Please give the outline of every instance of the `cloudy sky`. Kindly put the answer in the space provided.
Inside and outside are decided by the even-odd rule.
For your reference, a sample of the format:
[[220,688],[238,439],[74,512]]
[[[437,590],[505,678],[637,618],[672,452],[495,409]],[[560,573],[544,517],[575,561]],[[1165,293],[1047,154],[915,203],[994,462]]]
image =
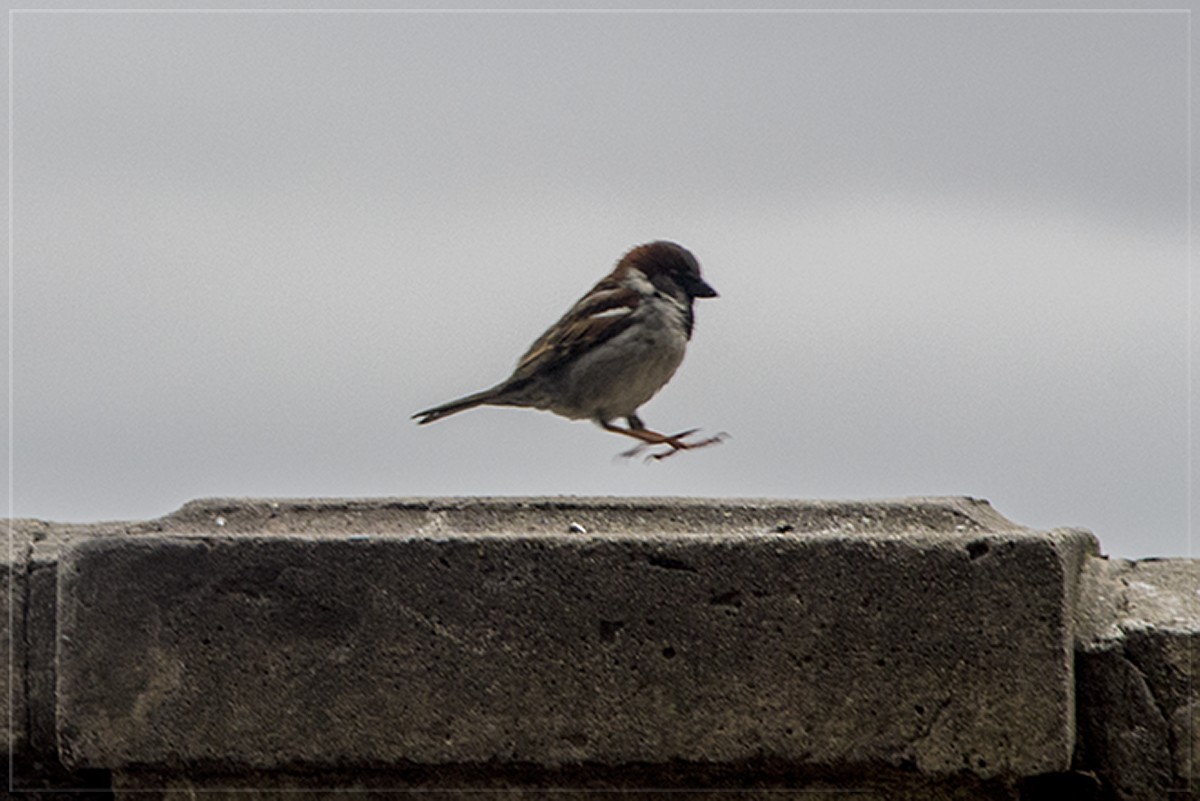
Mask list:
[[[154,517],[203,496],[656,495],[863,498],[956,494],[983,497],[1023,525],[1090,527],[1116,556],[1188,554],[1189,365],[1188,158],[1188,16],[1184,13],[722,13],[19,13],[12,15],[11,496],[15,515],[69,521]],[[696,333],[680,373],[642,412],[650,427],[729,432],[725,444],[651,465],[614,458],[628,443],[593,426],[527,410],[483,409],[418,429],[410,413],[504,379],[523,350],[634,243],[668,237],[693,249],[720,298],[698,304]]]

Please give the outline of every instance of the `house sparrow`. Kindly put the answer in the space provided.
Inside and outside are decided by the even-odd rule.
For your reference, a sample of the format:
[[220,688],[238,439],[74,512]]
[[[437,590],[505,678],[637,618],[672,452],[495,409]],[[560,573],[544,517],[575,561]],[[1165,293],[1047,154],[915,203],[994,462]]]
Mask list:
[[[636,412],[672,377],[681,362],[693,329],[693,300],[718,296],[716,291],[701,278],[699,264],[691,252],[672,242],[656,241],[633,248],[621,258],[612,272],[598,283],[536,341],[521,358],[511,376],[496,386],[412,415],[422,425],[480,405],[530,407],[549,411],[569,419],[590,419],[606,430],[639,440],[641,444],[621,455],[631,456],[648,447],[666,445],[669,450],[651,455],[660,460],[677,452],[718,443],[723,435],[686,443],[696,428],[668,436],[646,428]],[[612,423],[616,418],[625,418],[628,429]]]

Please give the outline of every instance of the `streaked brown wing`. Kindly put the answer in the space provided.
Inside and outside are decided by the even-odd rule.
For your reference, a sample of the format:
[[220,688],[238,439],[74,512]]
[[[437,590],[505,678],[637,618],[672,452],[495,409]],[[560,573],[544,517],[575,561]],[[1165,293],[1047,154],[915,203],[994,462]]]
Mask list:
[[640,301],[640,295],[634,290],[625,288],[609,277],[598,284],[537,340],[520,359],[512,378],[519,381],[538,372],[550,371],[615,336],[631,324],[633,313]]

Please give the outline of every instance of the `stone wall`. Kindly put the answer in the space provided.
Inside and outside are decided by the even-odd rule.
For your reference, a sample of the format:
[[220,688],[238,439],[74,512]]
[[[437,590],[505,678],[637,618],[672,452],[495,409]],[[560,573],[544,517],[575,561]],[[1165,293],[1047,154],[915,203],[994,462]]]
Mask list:
[[1034,531],[1005,520],[984,501],[950,497],[871,502],[545,498],[194,502],[158,521],[78,526],[14,520],[3,642],[12,671],[6,748],[13,756],[12,789],[77,789],[132,798],[271,795],[290,788],[335,798],[434,788],[443,797],[553,798],[570,789],[573,797],[656,797],[663,790],[745,798],[831,795],[886,799],[1187,798],[1200,756],[1200,688],[1193,683],[1200,639],[1200,564],[1187,560],[1128,562],[1104,559],[1092,534],[1076,529]]

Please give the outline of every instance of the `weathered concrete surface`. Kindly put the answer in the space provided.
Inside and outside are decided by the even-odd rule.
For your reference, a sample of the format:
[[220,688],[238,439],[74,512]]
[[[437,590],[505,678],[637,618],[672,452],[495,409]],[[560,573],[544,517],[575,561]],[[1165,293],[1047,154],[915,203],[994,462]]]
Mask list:
[[29,548],[28,538],[18,527],[8,524],[7,529],[8,546],[3,556],[3,573],[0,577],[0,662],[3,667],[3,684],[0,689],[0,721],[13,721],[13,726],[4,725],[0,735],[0,741],[7,754],[22,749],[26,746],[26,729],[22,724],[26,715],[25,670],[25,644],[24,605],[26,564]]
[[1083,574],[1077,642],[1080,741],[1077,762],[1102,775],[1117,799],[1182,798],[1200,791],[1200,680],[1200,563],[1190,559],[1140,561],[1089,559]]
[[506,500],[196,503],[127,537],[84,539],[63,549],[58,572],[57,727],[63,759],[70,765],[125,769],[289,770],[297,766],[523,764],[550,770],[581,764],[743,764],[762,759],[789,769],[884,769],[984,781],[1066,770],[1074,744],[1072,649],[1076,574],[1096,542],[1084,531],[1033,532],[1008,522],[983,502],[951,498],[869,503],[737,501],[514,499]]
[[[9,520],[9,557],[2,581],[11,582],[12,593],[4,592],[0,603],[11,604],[12,629],[5,631],[0,649],[7,649],[5,667],[11,671],[11,684],[6,686],[0,706],[11,703],[12,716],[5,715],[4,733],[11,758],[7,787],[16,793],[36,794],[39,799],[81,799],[80,791],[108,787],[109,781],[104,771],[66,771],[59,760],[56,739],[55,710],[56,701],[57,555],[64,543],[71,539],[123,534],[120,524],[75,526],[24,519]],[[7,628],[11,618],[7,613],[0,617],[0,626]],[[65,793],[55,790],[70,787]]]
[[[0,718],[5,724],[0,731],[0,742],[8,753],[25,753],[44,744],[31,737],[30,720],[42,713],[37,703],[53,696],[53,685],[46,687],[45,660],[41,658],[48,652],[53,657],[55,601],[53,592],[45,594],[47,574],[41,573],[41,568],[50,566],[49,577],[53,581],[53,562],[47,563],[45,546],[48,542],[57,539],[52,532],[54,526],[40,521],[14,519],[6,522],[6,538],[8,546],[3,555],[3,571],[0,577],[0,663],[3,667],[3,684],[0,688]],[[53,725],[44,730],[53,742]],[[36,598],[31,606],[30,597]]]

